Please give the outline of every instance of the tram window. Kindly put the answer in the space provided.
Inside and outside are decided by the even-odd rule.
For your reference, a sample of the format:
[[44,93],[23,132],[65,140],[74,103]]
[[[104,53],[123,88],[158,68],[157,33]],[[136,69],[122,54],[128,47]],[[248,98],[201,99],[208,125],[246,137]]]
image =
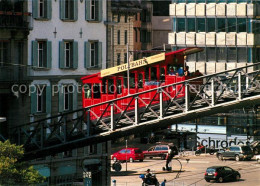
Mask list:
[[146,82],[149,81],[149,67],[146,67],[145,70],[145,80]]
[[157,68],[155,67],[151,67],[151,81],[157,81]]
[[97,99],[101,98],[101,95],[100,84],[94,84],[93,87],[93,98]]
[[110,94],[114,94],[114,87],[115,89],[114,84],[114,80],[112,79],[108,79],[108,93]]
[[87,99],[91,98],[91,84],[85,84],[84,87],[85,98]]
[[117,94],[122,94],[122,83],[120,79],[118,80],[117,81]]
[[130,73],[130,88],[135,88],[135,73]]
[[163,68],[160,68],[160,80],[161,82],[165,82],[165,67],[161,67]]
[[143,74],[138,74],[138,88],[143,88]]
[[107,93],[107,79],[103,79],[102,82],[102,93],[105,94]]
[[124,73],[124,77],[123,75],[124,81],[124,87],[128,87],[127,82],[127,73]]

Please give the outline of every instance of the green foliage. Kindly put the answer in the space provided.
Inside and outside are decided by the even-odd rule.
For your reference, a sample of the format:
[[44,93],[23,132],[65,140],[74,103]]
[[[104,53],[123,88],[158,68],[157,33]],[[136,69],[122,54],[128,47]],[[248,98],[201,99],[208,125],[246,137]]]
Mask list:
[[29,185],[43,182],[45,178],[38,173],[34,168],[27,163],[25,162],[19,162],[18,160],[23,157],[24,153],[23,147],[12,144],[8,140],[4,142],[0,142],[0,185]]

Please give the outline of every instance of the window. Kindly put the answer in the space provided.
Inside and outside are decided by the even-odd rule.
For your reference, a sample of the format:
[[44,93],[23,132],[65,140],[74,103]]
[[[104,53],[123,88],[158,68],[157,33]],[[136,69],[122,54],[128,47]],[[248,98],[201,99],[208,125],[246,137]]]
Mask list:
[[219,18],[218,20],[217,18],[217,23],[218,27],[217,28],[217,32],[225,32],[226,23],[225,25],[225,23],[226,19],[224,18]]
[[206,26],[205,23],[205,19],[203,18],[197,18],[197,32],[205,32],[206,31],[205,26]]
[[215,22],[215,18],[209,18],[207,19],[208,27],[207,25],[208,31],[209,32],[215,32],[216,30]]
[[237,21],[237,32],[246,32],[247,31],[246,26],[247,25],[246,22],[247,22],[246,18],[238,18]]
[[161,82],[165,82],[165,67],[161,67],[160,70],[160,80]]
[[120,79],[118,79],[117,82],[117,94],[122,94],[122,83]]
[[65,68],[69,68],[72,67],[72,63],[73,57],[72,52],[73,54],[72,47],[72,42],[65,42]]
[[71,20],[76,21],[78,17],[78,0],[60,0],[60,19],[63,20]]
[[195,18],[189,18],[188,20],[187,18],[187,22],[188,30],[186,31],[191,32],[195,32]]
[[127,63],[127,57],[128,57],[126,52],[125,54],[124,52],[124,63]]
[[145,80],[146,82],[150,80],[149,77],[149,67],[146,67],[145,70]]
[[90,42],[85,42],[85,67],[88,68],[101,68],[102,64],[102,43],[97,41],[88,41]]
[[97,154],[97,144],[93,144],[95,145],[90,145],[89,148],[89,154]]
[[260,62],[260,48],[256,48],[256,62]]
[[228,55],[228,60],[229,62],[233,62],[237,60],[236,58],[236,54],[237,52],[235,47],[228,47],[227,49],[228,53],[227,57]]
[[101,95],[100,84],[94,84],[93,87],[93,98],[98,99],[102,98],[101,97]]
[[130,80],[129,78],[130,84],[130,88],[135,88],[135,73],[130,73]]
[[102,93],[106,94],[107,92],[107,79],[105,78],[103,78],[102,83]]
[[201,52],[197,53],[198,57],[198,61],[200,61],[204,62],[206,59],[206,49],[205,49]]
[[34,0],[33,2],[32,0],[33,6],[33,18],[38,19],[51,19],[52,9],[51,11],[52,1],[48,0]]
[[138,88],[143,88],[143,74],[138,74]]
[[120,65],[121,61],[120,63],[120,57],[121,57],[120,53],[117,53],[117,65]]
[[178,32],[185,32],[185,18],[179,18],[177,21],[177,28]]
[[52,55],[52,51],[51,42],[49,41],[44,41],[38,40],[40,41],[32,41],[32,64],[34,68],[51,68]]
[[121,17],[119,13],[117,16],[117,22],[120,22],[120,17]]
[[92,92],[92,88],[91,84],[87,83],[89,84],[84,84],[84,95],[85,99],[88,99],[92,98],[92,94],[91,90]]
[[87,21],[100,21],[98,22],[102,21],[102,0],[87,0],[86,3],[86,16],[85,16]]
[[151,67],[151,81],[157,81],[157,68],[155,67]]
[[210,61],[215,62],[216,60],[216,48],[214,47],[208,47],[207,49],[207,53],[208,61]]
[[46,95],[46,85],[42,86],[38,86],[37,91],[37,113],[44,113],[45,111]]
[[117,37],[117,44],[120,44],[120,30],[118,30]]
[[239,48],[238,46],[237,51],[237,53],[238,57],[237,55],[238,61],[239,62],[247,62],[247,49],[243,47],[244,48]]
[[108,79],[108,93],[110,94],[114,94],[115,90],[113,89],[115,88],[114,84],[114,80],[112,79]]
[[226,61],[226,48],[222,47],[224,48],[217,48],[217,51],[218,61]]
[[64,110],[67,111],[72,109],[72,100],[73,92],[74,88],[73,85],[67,85],[65,86],[64,87]]
[[137,28],[134,28],[135,41],[136,42],[138,42],[138,35]]
[[129,22],[128,21],[128,15],[125,15],[125,23]]
[[227,18],[227,23],[228,23],[227,27],[227,31],[230,32],[236,32],[236,18],[229,18],[228,20]]
[[0,66],[4,66],[2,65],[9,63],[8,56],[8,50],[9,52],[8,48],[8,44],[10,43],[6,42],[0,42]]
[[125,30],[124,38],[125,42],[126,45],[127,43],[127,30]]

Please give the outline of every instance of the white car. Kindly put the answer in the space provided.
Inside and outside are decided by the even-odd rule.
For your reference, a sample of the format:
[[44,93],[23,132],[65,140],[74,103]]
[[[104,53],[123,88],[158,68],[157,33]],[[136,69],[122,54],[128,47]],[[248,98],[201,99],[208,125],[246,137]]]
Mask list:
[[258,163],[260,163],[260,155],[257,155],[255,156]]

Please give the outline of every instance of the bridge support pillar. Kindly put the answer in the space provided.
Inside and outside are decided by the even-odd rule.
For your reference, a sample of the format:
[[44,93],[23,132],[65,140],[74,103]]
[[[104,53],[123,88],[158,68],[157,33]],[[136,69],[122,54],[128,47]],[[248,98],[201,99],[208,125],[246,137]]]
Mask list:
[[135,125],[139,124],[140,120],[139,111],[139,104],[138,97],[139,96],[135,97],[135,124],[134,122]]
[[187,83],[185,83],[185,111],[186,113],[189,109],[189,103],[190,105],[189,101],[190,103],[189,89],[189,84]]
[[115,129],[115,125],[114,112],[114,105],[112,102],[110,106],[111,108],[111,131],[114,131]]

